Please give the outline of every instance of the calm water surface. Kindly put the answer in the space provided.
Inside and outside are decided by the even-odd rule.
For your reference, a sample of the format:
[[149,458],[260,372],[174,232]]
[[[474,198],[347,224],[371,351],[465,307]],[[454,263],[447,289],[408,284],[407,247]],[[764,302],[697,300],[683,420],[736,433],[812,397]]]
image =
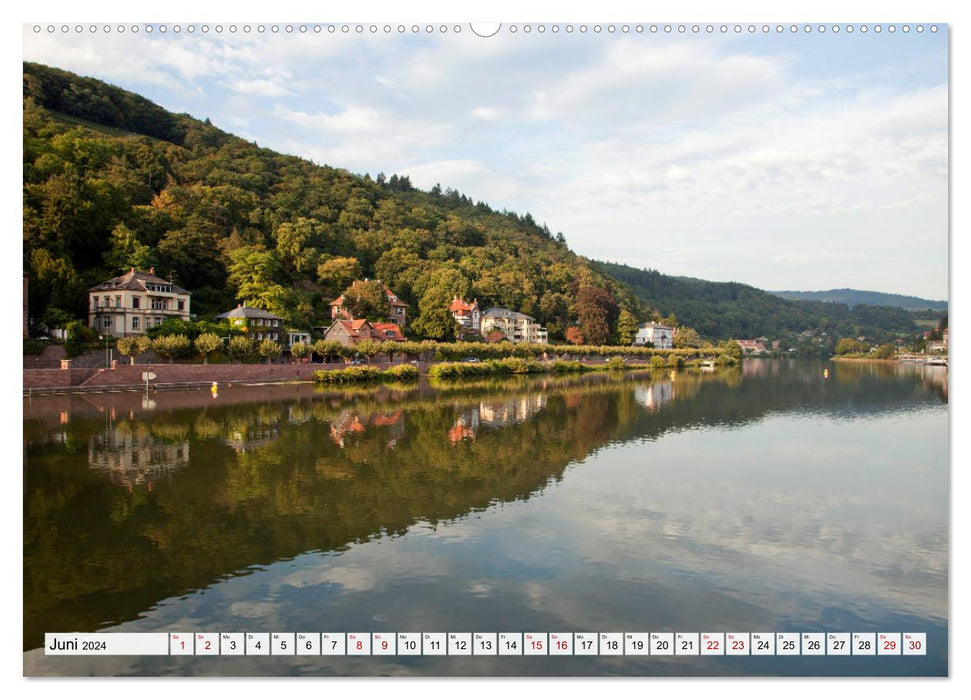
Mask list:
[[[743,368],[717,372],[513,380],[391,386],[321,391],[309,385],[227,388],[214,399],[205,391],[24,398],[24,665],[27,675],[149,674],[702,675],[945,675],[947,670],[949,453],[946,368],[749,360]],[[183,658],[177,657],[47,658],[41,649],[44,631],[372,631],[796,631],[927,632],[927,657],[591,657]]]

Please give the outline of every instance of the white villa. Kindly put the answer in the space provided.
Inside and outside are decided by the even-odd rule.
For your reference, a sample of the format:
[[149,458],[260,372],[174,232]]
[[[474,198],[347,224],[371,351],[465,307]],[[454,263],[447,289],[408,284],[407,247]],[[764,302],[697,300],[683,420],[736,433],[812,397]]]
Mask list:
[[510,341],[518,343],[523,342],[544,344],[548,343],[548,332],[533,317],[507,309],[498,307],[492,307],[483,311],[480,318],[482,336],[488,335],[491,331],[498,330]]
[[154,274],[154,267],[145,272],[132,268],[125,274],[108,280],[89,289],[89,326],[102,334],[118,337],[143,334],[147,329],[160,324],[169,318],[179,318],[187,321],[190,317],[190,292]]
[[674,329],[670,327],[654,322],[650,322],[639,325],[633,345],[642,345],[653,344],[653,347],[659,349],[671,349],[673,346],[673,341]]

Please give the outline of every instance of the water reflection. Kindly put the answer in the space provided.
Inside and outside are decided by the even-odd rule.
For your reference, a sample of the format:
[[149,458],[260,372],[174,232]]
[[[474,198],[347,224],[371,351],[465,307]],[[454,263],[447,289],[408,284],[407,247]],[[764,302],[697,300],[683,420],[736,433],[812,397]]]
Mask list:
[[148,411],[137,395],[53,397],[25,402],[25,650],[39,646],[44,630],[123,628],[307,628],[464,629],[604,629],[734,625],[818,624],[833,606],[864,621],[887,621],[888,609],[939,627],[946,623],[947,503],[946,373],[839,364],[824,381],[821,364],[759,361],[737,370],[670,375],[550,377],[320,391],[308,386],[226,388],[215,401],[205,392],[158,393]]

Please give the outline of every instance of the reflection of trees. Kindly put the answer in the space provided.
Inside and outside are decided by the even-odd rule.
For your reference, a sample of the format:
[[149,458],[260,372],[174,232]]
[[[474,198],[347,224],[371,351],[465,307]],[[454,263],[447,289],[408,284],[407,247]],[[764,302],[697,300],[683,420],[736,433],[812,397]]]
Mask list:
[[[25,645],[37,646],[45,629],[96,629],[107,621],[129,619],[164,597],[181,594],[252,565],[266,564],[310,550],[333,550],[386,533],[403,533],[417,520],[436,522],[457,518],[500,501],[526,498],[562,473],[567,464],[621,434],[636,411],[631,394],[601,380],[576,384],[529,382],[514,381],[476,389],[447,389],[440,400],[423,396],[428,387],[364,392],[323,392],[289,403],[230,405],[212,404],[193,410],[155,411],[124,422],[124,435],[186,436],[192,463],[154,482],[152,490],[121,488],[89,467],[87,452],[75,456],[49,441],[27,446],[30,475],[25,503]],[[510,423],[480,433],[476,441],[455,445],[447,437],[458,413],[486,401],[493,405],[511,402]],[[78,419],[72,428],[92,440],[105,428],[103,421]],[[334,426],[360,425],[334,441]],[[566,393],[584,398],[568,407]],[[123,451],[131,438],[114,445]]]
[[[39,646],[44,631],[59,629],[94,630],[110,622],[133,618],[162,598],[185,593],[253,565],[267,564],[311,550],[334,550],[386,533],[402,533],[418,520],[445,522],[498,502],[527,498],[561,476],[566,466],[607,443],[692,427],[756,420],[770,412],[791,410],[880,411],[939,400],[923,376],[863,374],[822,380],[822,364],[804,370],[782,366],[777,376],[743,378],[737,370],[708,374],[678,373],[672,399],[649,412],[637,399],[637,387],[650,386],[658,377],[525,377],[466,384],[357,388],[350,391],[290,389],[271,401],[256,397],[245,403],[214,402],[205,395],[189,408],[168,407],[176,398],[158,394],[158,409],[136,414],[138,403],[112,424],[123,452],[130,441],[148,439],[170,447],[185,444],[187,464],[154,480],[152,491],[138,484],[132,490],[105,477],[89,450],[107,428],[102,409],[75,410],[67,424],[25,418],[24,577],[25,646]],[[457,421],[464,416],[470,429],[482,406],[506,403],[527,407],[519,417],[490,430],[480,425],[474,439],[452,439]],[[334,440],[333,429],[348,422],[362,426]]]

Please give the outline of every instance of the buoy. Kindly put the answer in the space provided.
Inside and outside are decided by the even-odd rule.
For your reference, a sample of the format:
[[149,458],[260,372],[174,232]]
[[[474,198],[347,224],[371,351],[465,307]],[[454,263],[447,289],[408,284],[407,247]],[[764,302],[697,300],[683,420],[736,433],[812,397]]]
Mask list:
[[218,383],[219,382],[213,381],[210,389],[212,396],[214,399],[218,397]]
[[824,368],[824,372],[823,373],[824,379],[827,379],[829,376],[829,370],[828,368]]

